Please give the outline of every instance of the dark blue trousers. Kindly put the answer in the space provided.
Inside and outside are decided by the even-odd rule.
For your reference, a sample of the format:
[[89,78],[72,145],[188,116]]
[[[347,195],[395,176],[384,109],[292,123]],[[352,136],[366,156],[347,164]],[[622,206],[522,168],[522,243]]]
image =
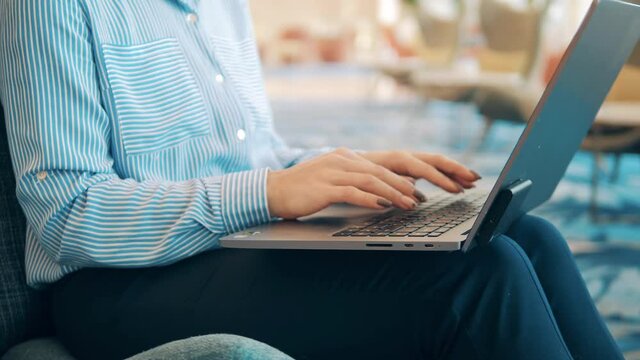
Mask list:
[[298,359],[623,359],[620,352],[593,304],[565,241],[553,226],[540,218],[526,216],[513,225],[508,234],[468,253],[357,251],[237,250],[226,249],[207,252],[169,266],[143,269],[85,269],[71,275],[54,286],[54,310],[56,327],[64,344],[79,358],[122,358],[169,341],[201,334],[224,333],[243,335],[272,345]]

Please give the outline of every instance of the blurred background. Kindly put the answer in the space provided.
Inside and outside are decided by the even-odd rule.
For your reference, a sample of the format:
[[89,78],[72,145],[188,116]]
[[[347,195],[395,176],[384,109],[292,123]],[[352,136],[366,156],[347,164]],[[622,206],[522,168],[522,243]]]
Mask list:
[[[291,145],[304,147],[345,146],[364,150],[401,148],[445,153],[481,172],[488,187],[494,182],[590,4],[587,0],[251,0],[255,31],[264,67],[264,77],[278,131]],[[621,72],[580,151],[575,157],[552,199],[534,212],[553,222],[568,239],[592,294],[628,359],[640,359],[640,44]]]

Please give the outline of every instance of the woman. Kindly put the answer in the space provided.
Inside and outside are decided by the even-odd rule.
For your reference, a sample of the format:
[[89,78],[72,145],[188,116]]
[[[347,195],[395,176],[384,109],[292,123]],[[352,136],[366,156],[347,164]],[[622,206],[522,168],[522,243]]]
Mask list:
[[392,206],[409,210],[425,199],[408,178],[427,180],[454,194],[468,188],[480,177],[475,172],[441,155],[403,152],[356,153],[347,149],[308,151],[288,148],[275,133],[263,86],[246,1],[242,0],[1,0],[0,98],[5,108],[20,201],[29,221],[26,259],[28,283],[35,287],[53,287],[55,328],[65,345],[79,358],[121,358],[165,342],[194,335],[226,332],[261,340],[299,358],[319,358],[609,359],[622,357],[589,296],[564,240],[550,224],[538,218],[523,217],[503,236],[469,254],[447,253],[280,251],[218,249],[220,236],[277,218],[297,218],[342,201],[376,210]]

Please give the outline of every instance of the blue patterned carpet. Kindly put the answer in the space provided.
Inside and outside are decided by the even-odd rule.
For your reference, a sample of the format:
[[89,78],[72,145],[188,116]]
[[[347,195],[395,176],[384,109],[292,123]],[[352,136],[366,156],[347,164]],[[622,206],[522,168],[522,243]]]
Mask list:
[[[381,103],[370,101],[317,102],[277,101],[273,103],[277,129],[291,145],[307,147],[342,145],[365,150],[401,148],[444,153],[459,159],[481,173],[488,185],[493,183],[521,132],[522,126],[500,121],[493,127],[485,144],[476,151],[469,152],[482,128],[482,123],[474,108],[464,105],[435,102],[428,103],[404,102]],[[610,182],[605,171],[600,174],[601,184],[599,191],[599,215],[606,220],[596,223],[591,220],[588,214],[592,161],[590,154],[580,152],[575,157],[552,199],[535,211],[555,224],[576,249],[577,260],[591,292],[614,335],[628,359],[640,359],[640,156],[623,157],[617,182]],[[611,164],[610,159],[606,159],[605,164]]]

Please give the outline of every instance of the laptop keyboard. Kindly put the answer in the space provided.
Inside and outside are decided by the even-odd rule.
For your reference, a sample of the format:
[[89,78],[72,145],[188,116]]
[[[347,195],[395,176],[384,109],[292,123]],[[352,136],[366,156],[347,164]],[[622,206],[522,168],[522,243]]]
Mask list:
[[487,194],[483,192],[471,192],[462,196],[458,195],[440,194],[429,198],[427,202],[419,205],[415,210],[399,212],[394,211],[370,218],[363,222],[337,232],[332,236],[341,237],[437,237],[477,215],[484,204]]

